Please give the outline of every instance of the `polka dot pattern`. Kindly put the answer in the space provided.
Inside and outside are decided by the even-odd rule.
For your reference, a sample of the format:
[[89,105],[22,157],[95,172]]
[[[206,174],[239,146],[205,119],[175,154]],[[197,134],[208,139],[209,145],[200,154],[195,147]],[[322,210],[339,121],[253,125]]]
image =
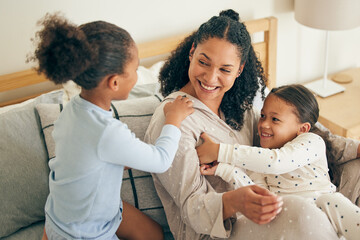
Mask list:
[[[264,149],[253,147],[239,146],[241,145],[231,146],[229,152],[232,156],[227,156],[226,159],[231,159],[231,163],[237,166],[252,171],[259,173],[253,173],[259,175],[264,179],[270,191],[277,193],[281,195],[293,194],[293,193],[308,197],[316,203],[320,209],[326,213],[333,222],[332,223],[339,231],[339,235],[343,235],[348,239],[356,239],[360,234],[360,219],[359,208],[353,204],[341,194],[339,195],[347,200],[336,202],[332,197],[337,196],[336,187],[331,183],[329,178],[327,161],[325,153],[325,145],[322,139],[318,136],[312,133],[304,134],[300,135],[291,142],[286,144],[281,149]],[[234,171],[232,185],[237,186],[249,184],[253,184],[246,175],[242,175],[240,171]],[[344,211],[344,209],[349,205],[352,211]],[[323,196],[332,196],[324,201]],[[323,204],[317,204],[323,200]],[[248,176],[252,178],[252,173]],[[257,180],[253,182],[257,185]]]
[[[294,140],[286,144],[281,149],[269,149],[237,145],[228,145],[228,151],[219,152],[219,159],[224,158],[228,159],[233,165],[262,174],[267,178],[268,187],[271,191],[283,193],[284,194],[289,193],[320,190],[326,192],[333,192],[335,189],[329,179],[327,162],[325,154],[325,145],[323,140],[318,135],[311,133],[304,133],[295,138]],[[220,157],[227,154],[231,156]]]

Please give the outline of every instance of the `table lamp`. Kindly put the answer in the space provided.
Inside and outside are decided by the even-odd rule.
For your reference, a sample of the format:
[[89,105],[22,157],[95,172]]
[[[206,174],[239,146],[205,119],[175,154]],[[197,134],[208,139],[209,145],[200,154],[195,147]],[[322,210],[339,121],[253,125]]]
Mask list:
[[306,84],[305,85],[306,87],[321,97],[326,97],[344,91],[344,87],[332,81],[327,78],[329,39],[329,31],[338,30],[348,30],[360,26],[360,0],[295,0],[295,19],[301,24],[313,28],[324,30],[326,34],[325,47],[325,58],[324,75],[322,79]]

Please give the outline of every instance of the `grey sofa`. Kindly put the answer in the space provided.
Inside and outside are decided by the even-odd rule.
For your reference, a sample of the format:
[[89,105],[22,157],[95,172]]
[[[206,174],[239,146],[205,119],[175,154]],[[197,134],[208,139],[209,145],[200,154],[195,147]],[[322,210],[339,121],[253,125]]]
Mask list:
[[[0,229],[0,239],[12,240],[19,239],[41,239],[44,226],[44,207],[48,192],[48,160],[54,156],[54,144],[51,137],[52,125],[59,115],[61,107],[62,91],[58,91],[40,97],[32,102],[0,114]],[[135,86],[127,101],[113,102],[114,116],[127,123],[130,129],[135,132],[136,136],[142,139],[153,112],[160,102],[162,97],[157,93],[158,86],[154,84],[140,86]],[[154,188],[151,176],[149,173],[134,170],[130,170],[125,173],[122,189],[122,199],[132,204],[157,221],[163,226],[167,239],[173,239],[168,226],[163,208]],[[346,161],[347,156],[341,149],[345,148],[347,144],[358,144],[351,141],[339,141],[337,154],[334,161],[334,168],[338,170],[338,179],[337,184],[341,192],[359,205],[360,185],[360,160]]]

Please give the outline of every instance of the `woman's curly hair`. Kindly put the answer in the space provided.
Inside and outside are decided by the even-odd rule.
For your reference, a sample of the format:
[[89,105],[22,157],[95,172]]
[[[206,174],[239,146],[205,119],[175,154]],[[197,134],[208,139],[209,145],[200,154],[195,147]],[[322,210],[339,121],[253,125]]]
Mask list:
[[195,48],[200,44],[211,38],[224,39],[233,44],[237,47],[239,57],[241,60],[241,64],[245,64],[244,68],[240,76],[236,78],[233,87],[225,93],[220,108],[224,114],[226,119],[226,123],[236,130],[240,130],[243,125],[245,111],[252,108],[253,100],[259,88],[264,100],[265,84],[267,80],[261,63],[256,56],[253,48],[251,44],[251,38],[244,24],[239,21],[239,14],[232,10],[221,11],[220,16],[215,16],[205,23],[201,25],[199,29],[183,40],[183,41],[172,53],[165,63],[160,72],[159,80],[161,84],[161,93],[165,96],[184,87],[189,81],[188,71],[190,63],[189,58],[189,53],[193,43]]
[[42,19],[37,24],[44,27],[38,32],[33,40],[37,46],[33,55],[28,57],[27,61],[33,61],[38,62],[37,72],[46,74],[48,79],[57,84],[63,83],[71,79],[85,89],[90,89],[95,88],[104,77],[110,74],[122,74],[125,66],[132,57],[130,50],[135,44],[129,33],[116,25],[101,21],[92,22],[77,26],[71,23],[58,13],[53,14],[48,14]]

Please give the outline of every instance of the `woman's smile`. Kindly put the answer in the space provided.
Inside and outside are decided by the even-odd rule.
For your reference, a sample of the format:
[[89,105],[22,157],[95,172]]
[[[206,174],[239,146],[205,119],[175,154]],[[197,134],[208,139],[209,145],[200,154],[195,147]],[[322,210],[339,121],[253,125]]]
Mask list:
[[209,91],[213,91],[219,88],[220,87],[207,85],[206,84],[198,80],[199,83],[203,90]]

